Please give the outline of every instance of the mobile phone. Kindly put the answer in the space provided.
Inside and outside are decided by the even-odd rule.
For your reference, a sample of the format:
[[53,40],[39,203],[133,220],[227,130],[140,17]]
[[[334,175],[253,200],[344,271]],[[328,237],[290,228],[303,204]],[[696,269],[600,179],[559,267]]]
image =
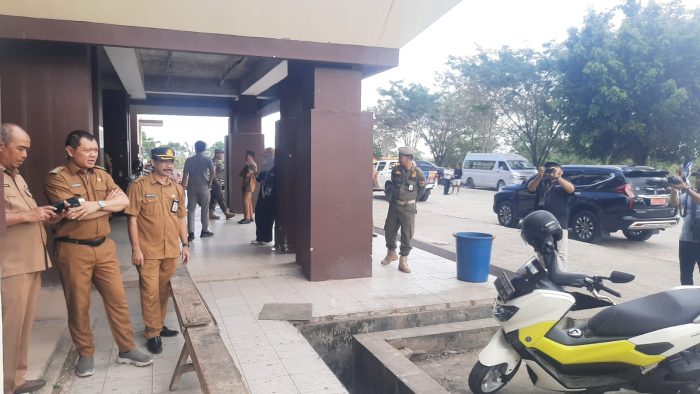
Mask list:
[[85,201],[83,198],[71,197],[67,199],[66,200],[51,204],[56,210],[59,213],[73,207],[78,207]]

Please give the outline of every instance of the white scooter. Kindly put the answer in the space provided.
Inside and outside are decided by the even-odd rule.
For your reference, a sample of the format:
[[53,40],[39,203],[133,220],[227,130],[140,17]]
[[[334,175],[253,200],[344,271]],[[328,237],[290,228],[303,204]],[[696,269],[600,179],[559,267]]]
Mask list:
[[[502,327],[479,354],[479,360],[470,373],[468,386],[476,394],[497,392],[509,382],[524,360],[530,380],[537,387],[554,391],[598,393],[628,389],[644,393],[698,393],[700,380],[700,287],[682,286],[617,305],[608,297],[598,294],[602,290],[620,298],[619,293],[603,285],[604,279],[613,283],[626,283],[634,279],[633,275],[614,271],[608,278],[564,271],[559,264],[555,243],[561,239],[561,227],[554,217],[546,211],[536,211],[524,218],[521,236],[538,253],[538,258],[531,259],[510,279],[504,274],[498,276],[495,283],[499,296],[492,312]],[[608,306],[588,320],[575,322],[565,317],[569,311],[595,308]],[[585,288],[591,295],[565,290],[565,287]]]

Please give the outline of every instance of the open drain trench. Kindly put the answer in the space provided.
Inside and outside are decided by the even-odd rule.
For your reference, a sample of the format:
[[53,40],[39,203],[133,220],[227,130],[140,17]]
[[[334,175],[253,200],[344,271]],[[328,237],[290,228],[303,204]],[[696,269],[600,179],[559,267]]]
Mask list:
[[[439,353],[446,349],[465,349],[484,346],[497,328],[497,324],[491,317],[492,304],[489,299],[453,307],[451,303],[387,311],[318,318],[308,322],[292,322],[339,379],[351,393],[380,393],[435,392],[436,387],[442,387],[409,360],[415,351],[421,354]],[[413,382],[405,376],[413,377]]]

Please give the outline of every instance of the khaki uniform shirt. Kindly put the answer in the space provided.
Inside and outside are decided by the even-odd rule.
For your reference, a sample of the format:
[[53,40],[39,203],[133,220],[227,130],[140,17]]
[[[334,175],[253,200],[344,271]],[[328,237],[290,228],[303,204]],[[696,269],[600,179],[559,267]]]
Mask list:
[[174,182],[169,177],[163,185],[157,180],[154,174],[149,175],[138,179],[131,184],[128,193],[130,204],[125,211],[126,214],[137,217],[138,233],[138,240],[145,259],[150,260],[158,260],[168,258],[174,258],[180,256],[180,230],[179,219],[186,217],[187,213],[184,203],[185,198],[182,186]]
[[[0,274],[2,278],[22,274],[43,271],[51,267],[50,258],[45,247],[47,238],[43,223],[36,223],[22,223],[7,227],[6,237],[0,237]],[[16,171],[7,170],[0,165],[0,171],[4,171],[4,193],[5,213],[16,213],[27,212],[38,207],[23,177]]]
[[[82,198],[86,201],[96,201],[105,200],[109,193],[118,187],[109,174],[104,169],[97,167],[87,170],[81,169],[71,161],[68,161],[65,166],[58,167],[50,171],[45,181],[45,192],[50,204],[72,197]],[[92,240],[107,237],[111,231],[109,220],[109,214],[95,219],[79,221],[64,219],[57,225],[55,236],[79,240]]]
[[411,169],[407,170],[401,165],[398,165],[392,168],[392,172],[391,179],[394,186],[393,200],[409,201],[418,199],[424,194],[426,186],[426,181],[421,169],[414,164]]

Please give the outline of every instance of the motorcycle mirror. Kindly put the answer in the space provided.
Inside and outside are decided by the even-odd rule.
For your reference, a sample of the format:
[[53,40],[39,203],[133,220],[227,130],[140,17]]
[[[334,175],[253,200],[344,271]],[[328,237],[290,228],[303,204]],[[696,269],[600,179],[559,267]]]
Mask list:
[[630,282],[635,279],[634,275],[618,271],[613,271],[610,275],[609,280],[614,283],[626,283]]

